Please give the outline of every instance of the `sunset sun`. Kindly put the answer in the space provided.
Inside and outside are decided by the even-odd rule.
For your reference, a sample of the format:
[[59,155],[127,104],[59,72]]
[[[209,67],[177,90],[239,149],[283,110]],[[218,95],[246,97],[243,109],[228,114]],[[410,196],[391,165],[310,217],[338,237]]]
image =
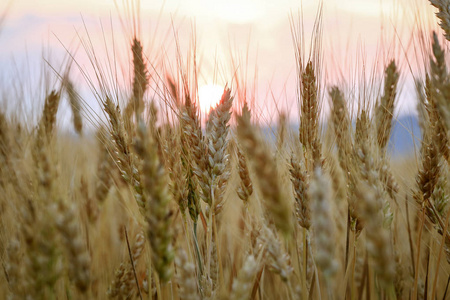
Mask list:
[[216,106],[219,102],[223,93],[224,89],[222,86],[214,84],[208,84],[201,86],[199,89],[199,106],[202,112],[208,113],[210,109]]

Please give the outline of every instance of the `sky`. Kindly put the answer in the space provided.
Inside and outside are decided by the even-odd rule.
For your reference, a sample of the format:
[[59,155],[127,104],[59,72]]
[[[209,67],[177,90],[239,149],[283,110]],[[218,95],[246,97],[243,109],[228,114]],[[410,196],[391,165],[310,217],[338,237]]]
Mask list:
[[[275,122],[279,111],[287,113],[291,119],[297,118],[297,71],[292,25],[302,24],[305,45],[301,55],[306,59],[310,51],[310,41],[320,4],[315,0],[169,0],[141,1],[139,7],[129,8],[132,1],[92,0],[13,0],[0,2],[0,12],[6,11],[0,30],[0,87],[5,87],[12,93],[33,102],[33,98],[42,98],[43,89],[38,87],[44,84],[50,89],[58,84],[57,73],[62,71],[71,57],[76,61],[70,72],[84,99],[96,111],[98,106],[87,81],[94,82],[94,68],[89,58],[90,44],[104,72],[109,74],[120,73],[119,87],[129,90],[131,57],[129,52],[130,38],[134,32],[138,32],[155,81],[177,70],[177,46],[185,68],[189,65],[188,54],[195,39],[199,66],[199,91],[207,95],[214,85],[221,87],[227,85],[236,90],[236,75],[247,88],[247,99],[255,103],[254,110],[262,121]],[[325,116],[328,109],[326,91],[331,85],[338,84],[346,91],[350,102],[361,98],[362,82],[375,77],[374,94],[379,92],[383,68],[391,58],[396,58],[402,71],[400,99],[397,114],[415,114],[413,74],[422,74],[424,62],[416,54],[421,52],[418,36],[421,30],[437,29],[433,8],[424,0],[322,0],[321,74]],[[133,29],[133,19],[138,20],[137,30]],[[42,65],[50,76],[43,75]],[[30,104],[22,105],[22,109],[26,111]],[[140,11],[134,19],[132,11]],[[14,107],[14,100],[10,101],[9,106]]]

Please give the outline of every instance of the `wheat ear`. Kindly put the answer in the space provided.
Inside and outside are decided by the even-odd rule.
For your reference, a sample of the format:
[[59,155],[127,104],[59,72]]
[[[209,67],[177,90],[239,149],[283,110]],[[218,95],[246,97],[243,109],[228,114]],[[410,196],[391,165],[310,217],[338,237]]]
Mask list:
[[394,111],[395,102],[397,93],[397,86],[399,78],[399,73],[396,65],[393,59],[386,68],[385,70],[384,87],[384,91],[375,108],[375,116],[377,135],[377,139],[380,149],[385,150],[389,140],[391,132],[392,122]]
[[259,267],[258,263],[253,255],[249,255],[246,259],[243,266],[239,271],[237,277],[234,281],[232,286],[231,299],[244,300],[249,299],[253,286],[253,282]]
[[146,217],[149,227],[147,231],[148,236],[151,247],[151,253],[152,263],[156,270],[161,281],[165,283],[170,279],[172,275],[171,264],[174,258],[172,243],[172,239],[171,212],[169,206],[171,199],[168,189],[167,180],[164,167],[161,163],[158,154],[158,149],[150,134],[142,120],[138,122],[137,139],[135,143],[135,148],[137,153],[143,161],[142,169],[144,193],[147,193],[150,200],[146,212]]
[[314,164],[321,164],[321,144],[319,136],[319,122],[320,106],[318,98],[318,91],[314,66],[310,60],[301,75],[301,97],[302,101],[301,106],[300,127],[299,134],[300,141],[307,150],[311,151],[312,157]]
[[430,3],[439,10],[436,14],[440,21],[439,24],[440,26],[444,31],[446,39],[450,41],[450,9],[449,4],[447,0],[430,0]]
[[114,144],[114,148],[113,155],[117,161],[117,165],[123,178],[133,187],[136,201],[142,214],[145,214],[146,206],[148,201],[146,196],[143,192],[141,177],[135,155],[131,150],[131,146],[129,142],[129,138],[125,130],[123,120],[121,116],[119,107],[114,105],[111,99],[107,98],[104,103],[104,109],[109,118],[110,128],[109,128]]
[[258,174],[257,178],[264,200],[266,211],[272,218],[277,228],[285,234],[289,234],[292,230],[291,213],[287,199],[282,194],[277,168],[267,148],[256,133],[250,121],[250,115],[244,111],[242,115],[238,117],[238,124],[237,131],[242,144],[249,156],[252,157],[255,173]]
[[175,259],[175,264],[177,268],[177,277],[178,287],[180,299],[185,300],[194,300],[199,298],[198,290],[195,271],[195,265],[189,261],[186,252],[182,249],[177,250],[177,255]]
[[62,242],[66,249],[69,275],[70,279],[81,292],[86,292],[90,284],[90,256],[82,237],[80,231],[76,214],[76,205],[67,203],[65,200],[60,200],[58,204],[57,212],[55,215],[56,220],[54,220],[62,238]]
[[66,90],[72,111],[73,117],[73,125],[76,132],[80,135],[82,134],[83,130],[83,121],[81,112],[81,100],[79,95],[76,91],[73,83],[69,78],[65,78],[63,82]]
[[307,173],[301,163],[295,160],[293,156],[291,157],[290,166],[291,181],[294,189],[295,203],[295,207],[299,225],[304,228],[309,229],[311,225],[311,218],[310,201],[308,193],[308,177]]

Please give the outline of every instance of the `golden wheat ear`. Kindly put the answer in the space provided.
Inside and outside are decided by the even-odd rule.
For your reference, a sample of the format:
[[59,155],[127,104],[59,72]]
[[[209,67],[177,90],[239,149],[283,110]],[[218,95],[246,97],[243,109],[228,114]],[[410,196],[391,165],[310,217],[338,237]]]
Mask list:
[[73,83],[69,78],[65,78],[63,81],[63,85],[65,88],[69,101],[73,116],[73,125],[76,132],[80,135],[82,135],[83,131],[83,122],[82,113],[81,100],[79,95],[75,89],[75,87]]
[[178,285],[178,290],[183,299],[190,300],[199,299],[200,295],[199,294],[195,271],[195,265],[189,261],[185,249],[179,249],[175,258],[175,264],[177,271],[177,275],[176,277]]
[[351,122],[344,94],[338,87],[335,86],[330,89],[329,94],[332,104],[331,117],[337,146],[339,162],[341,167],[345,172],[347,178],[347,175],[350,170],[350,163],[353,144],[351,133]]
[[278,229],[288,236],[292,231],[291,213],[290,204],[287,199],[282,193],[278,171],[267,146],[263,142],[256,132],[254,126],[250,123],[250,119],[248,114],[244,111],[243,115],[237,117],[238,125],[237,130],[238,136],[246,152],[252,159],[254,170],[257,175],[256,179],[264,199],[266,212],[272,219]]
[[135,270],[144,251],[145,247],[145,237],[144,232],[138,232],[135,237],[134,243],[129,250],[129,254],[130,258],[125,259],[119,266],[115,271],[114,278],[110,284],[108,288],[106,293],[109,298],[119,297],[124,299],[127,298],[131,298],[136,292],[136,288],[140,289],[136,285]]
[[308,168],[312,170],[312,166],[320,165],[322,164],[321,143],[319,133],[319,123],[320,107],[315,69],[313,64],[310,60],[301,74],[301,111],[300,122],[299,139],[303,146],[306,147],[307,151],[311,157],[312,162]]
[[450,145],[449,141],[450,137],[450,101],[448,101],[450,94],[450,89],[449,76],[446,65],[445,54],[439,43],[436,33],[433,32],[433,41],[432,45],[433,57],[430,57],[430,77],[426,79],[426,94],[429,105],[428,110],[431,110],[430,115],[434,117],[434,120],[429,120],[436,123],[438,137],[436,140],[443,155],[449,162],[449,149]]
[[450,41],[450,8],[448,4],[448,1],[444,0],[430,0],[431,4],[439,10],[436,14],[440,21],[439,24],[440,26],[443,30],[445,34],[446,39]]
[[54,129],[56,125],[56,115],[58,111],[60,100],[60,92],[53,91],[46,97],[45,101],[43,113],[41,119],[38,126],[43,128],[38,132],[46,135],[45,136],[49,139],[51,138],[54,132]]
[[243,266],[239,271],[236,278],[233,282],[231,296],[232,299],[238,299],[242,300],[249,299],[252,291],[253,283],[255,279],[260,266],[259,267],[260,262],[257,261],[253,255],[249,255],[246,259]]
[[139,206],[141,213],[145,216],[146,207],[148,202],[147,196],[143,191],[143,185],[141,177],[139,161],[135,154],[132,151],[132,146],[126,130],[125,131],[124,123],[119,106],[114,104],[110,98],[106,98],[103,104],[103,108],[107,115],[109,120],[109,133],[113,142],[111,152],[123,179],[132,187],[137,205]]
[[[216,207],[219,203],[223,195],[223,185],[221,188],[218,184],[223,179],[226,181],[221,184],[225,185],[229,176],[227,170],[229,162],[229,155],[226,153],[228,144],[229,123],[231,116],[231,111],[233,100],[230,89],[225,89],[219,104],[210,112],[207,124],[207,135],[206,144],[207,152],[206,163],[203,170],[197,170],[196,174],[199,178],[199,183],[201,188],[203,199],[210,207]],[[213,196],[218,198],[216,199],[212,199]]]
[[308,230],[311,225],[311,219],[310,198],[308,192],[308,187],[309,183],[308,179],[308,175],[305,169],[304,165],[297,161],[292,155],[290,162],[290,167],[291,181],[293,185],[294,190],[295,202],[295,207],[299,225],[304,228]]
[[366,228],[367,247],[369,253],[376,263],[374,267],[377,276],[380,281],[382,288],[387,289],[392,286],[395,275],[395,259],[393,251],[393,247],[389,230],[383,225],[384,222],[382,210],[382,203],[371,186],[361,183],[358,190],[358,194],[361,198],[358,209],[359,209]]
[[56,219],[56,226],[62,237],[62,242],[66,250],[67,257],[69,278],[82,293],[86,293],[91,283],[91,273],[90,269],[91,265],[90,255],[80,231],[77,215],[76,206],[72,203],[68,204],[66,200],[61,200],[58,204]]
[[[131,49],[132,54],[133,58],[133,71],[132,92],[131,96],[125,108],[124,113],[124,120],[130,123],[134,113],[135,117],[139,117],[144,110],[144,95],[147,88],[149,84],[149,76],[146,64],[144,60],[143,49],[141,42],[138,38],[134,37],[132,42]],[[126,124],[127,128],[132,124]]]
[[237,195],[247,206],[249,197],[252,195],[253,191],[253,187],[252,180],[251,180],[247,163],[247,160],[239,146],[236,146],[236,153],[238,160],[238,172],[240,179],[240,185],[237,189]]
[[386,68],[385,70],[384,87],[384,91],[375,108],[375,117],[377,136],[377,141],[380,148],[385,151],[387,145],[391,134],[392,126],[392,122],[394,115],[394,111],[397,93],[397,87],[399,79],[399,73],[396,65],[393,59]]
[[146,207],[145,216],[148,223],[147,235],[151,246],[151,255],[152,263],[162,282],[166,283],[171,277],[173,272],[171,266],[174,256],[172,245],[172,238],[173,234],[172,227],[172,212],[169,206],[172,198],[169,192],[165,170],[158,155],[158,151],[157,146],[149,133],[146,125],[140,119],[137,129],[137,138],[134,147],[137,153],[142,160],[143,186],[143,193],[148,195],[149,200]]

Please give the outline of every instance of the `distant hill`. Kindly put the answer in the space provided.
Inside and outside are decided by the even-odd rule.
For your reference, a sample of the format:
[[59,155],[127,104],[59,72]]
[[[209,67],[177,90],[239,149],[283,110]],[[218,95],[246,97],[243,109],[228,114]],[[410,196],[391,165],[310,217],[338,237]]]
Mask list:
[[397,156],[409,154],[413,153],[415,148],[417,151],[420,147],[421,134],[417,116],[410,115],[398,118],[398,120],[394,120],[393,129],[390,140],[389,145],[389,150],[393,156]]
[[[393,129],[391,133],[391,136],[388,147],[388,151],[392,157],[396,157],[411,154],[413,154],[415,149],[419,149],[420,147],[421,134],[417,116],[413,115],[406,115],[408,116],[403,116],[393,121]],[[270,142],[276,142],[275,134],[277,131],[277,127],[271,127],[265,126],[261,128],[263,133]],[[290,123],[291,131],[298,132],[299,123]],[[324,125],[326,128],[327,124]]]

